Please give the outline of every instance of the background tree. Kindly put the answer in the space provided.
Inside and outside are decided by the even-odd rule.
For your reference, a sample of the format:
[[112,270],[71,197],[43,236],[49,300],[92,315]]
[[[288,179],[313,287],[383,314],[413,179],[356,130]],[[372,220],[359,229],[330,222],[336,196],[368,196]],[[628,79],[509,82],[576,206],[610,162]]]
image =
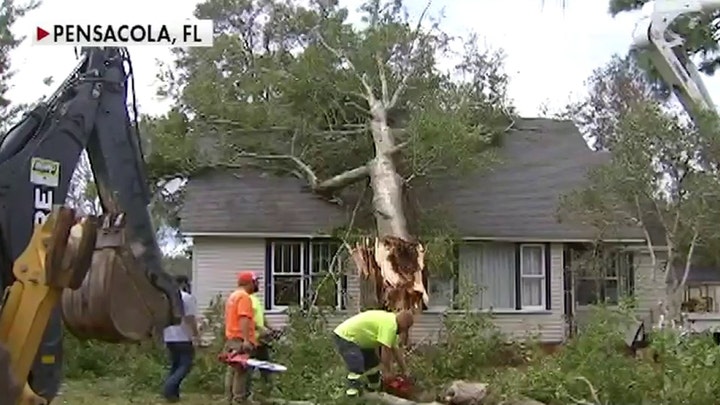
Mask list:
[[[362,24],[352,25],[348,20],[348,10],[339,6],[337,1],[312,1],[305,7],[291,1],[269,0],[209,0],[197,6],[196,17],[215,20],[217,33],[214,47],[178,52],[175,70],[166,72],[164,93],[175,99],[175,108],[163,118],[145,121],[153,135],[149,162],[155,181],[186,177],[208,168],[230,169],[258,165],[266,169],[279,170],[305,179],[311,191],[332,199],[354,184],[368,182],[372,191],[371,211],[379,238],[394,238],[392,249],[402,249],[409,255],[408,264],[388,269],[399,277],[388,281],[402,291],[419,291],[418,245],[408,223],[405,204],[410,186],[438,175],[451,176],[483,165],[489,158],[488,151],[511,121],[501,54],[478,50],[473,37],[460,43],[441,31],[435,19],[423,25],[428,7],[414,23],[400,1],[369,0],[361,8]],[[452,72],[444,72],[439,61],[450,56],[453,44],[462,45],[461,60]],[[390,265],[364,262],[361,269]]]
[[12,25],[27,12],[37,7],[40,2],[32,2],[25,4],[20,4],[13,0],[2,0],[0,7],[0,132],[7,129],[7,125],[10,119],[17,113],[21,106],[11,106],[10,100],[5,97],[10,87],[10,81],[13,75],[11,68],[10,55],[11,51],[17,47],[22,41],[25,38],[17,35],[12,32]]
[[[575,108],[589,135],[612,140],[607,143],[610,153],[609,163],[591,172],[588,187],[565,196],[562,206],[565,213],[593,226],[603,233],[621,226],[638,226],[644,231],[655,270],[664,272],[668,288],[668,304],[674,316],[679,310],[682,289],[697,249],[717,239],[719,235],[716,225],[720,208],[720,194],[716,165],[707,159],[709,150],[715,150],[720,144],[720,132],[714,117],[701,117],[699,125],[692,124],[686,115],[673,112],[645,91],[648,84],[635,68],[616,58],[604,68],[596,70],[591,80],[590,95],[578,106],[591,105],[599,99],[611,100],[608,110]],[[656,257],[654,244],[665,246],[667,256],[660,260]],[[613,85],[596,87],[598,83],[609,83]],[[663,240],[657,242],[658,233]],[[678,265],[685,271],[677,271]]]
[[622,117],[626,115],[633,106],[648,100],[655,102],[662,106],[666,105],[662,98],[656,97],[653,87],[649,85],[646,79],[646,73],[638,65],[634,57],[630,55],[622,57],[614,55],[608,63],[594,70],[586,83],[589,91],[586,98],[569,106],[567,114],[576,124],[581,132],[590,136],[592,147],[597,150],[607,150],[612,147]]

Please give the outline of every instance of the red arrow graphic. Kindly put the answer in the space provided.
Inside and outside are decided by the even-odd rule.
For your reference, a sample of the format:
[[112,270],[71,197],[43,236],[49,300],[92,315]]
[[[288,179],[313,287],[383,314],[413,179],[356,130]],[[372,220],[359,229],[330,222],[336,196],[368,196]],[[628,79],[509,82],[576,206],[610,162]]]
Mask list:
[[40,27],[37,27],[36,30],[36,36],[38,41],[41,40],[50,35],[49,32]]

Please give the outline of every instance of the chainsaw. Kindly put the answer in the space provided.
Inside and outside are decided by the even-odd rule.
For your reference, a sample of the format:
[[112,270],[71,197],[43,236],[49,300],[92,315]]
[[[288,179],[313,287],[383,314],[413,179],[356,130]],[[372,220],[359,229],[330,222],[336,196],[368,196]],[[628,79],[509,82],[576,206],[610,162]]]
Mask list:
[[229,366],[237,368],[246,369],[250,368],[255,369],[263,370],[271,372],[282,372],[287,371],[287,367],[276,363],[251,358],[248,354],[233,352],[224,352],[217,356],[219,361]]
[[382,383],[383,391],[394,396],[409,400],[413,399],[415,392],[415,385],[413,380],[410,376],[395,375],[391,376],[383,377]]

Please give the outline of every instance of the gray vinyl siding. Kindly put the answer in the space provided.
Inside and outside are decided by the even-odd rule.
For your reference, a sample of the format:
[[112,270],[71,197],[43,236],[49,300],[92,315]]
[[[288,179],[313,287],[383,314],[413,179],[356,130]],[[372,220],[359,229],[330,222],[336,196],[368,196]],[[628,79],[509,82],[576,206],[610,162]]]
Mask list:
[[[265,241],[261,239],[249,239],[218,237],[198,237],[193,239],[193,293],[196,297],[200,313],[204,313],[213,299],[219,294],[225,296],[234,290],[237,284],[236,276],[239,271],[246,270],[255,272],[258,276],[263,277],[265,269]],[[263,293],[258,295],[263,298]]]
[[[193,288],[201,312],[206,310],[212,299],[219,295],[226,296],[235,288],[235,275],[242,270],[254,271],[261,279],[261,288],[264,288],[266,241],[262,239],[249,239],[225,237],[195,237],[193,243]],[[493,319],[502,332],[518,339],[536,332],[544,342],[562,342],[564,329],[562,313],[563,309],[562,278],[562,244],[553,244],[551,249],[552,255],[551,310],[537,313],[522,313],[492,314]],[[443,335],[443,317],[453,315],[440,312],[426,312],[419,317],[411,335],[412,341],[428,343],[434,342]],[[334,327],[350,314],[359,311],[359,279],[351,269],[347,286],[348,307],[346,311],[338,313],[328,319],[330,326]],[[283,326],[287,321],[287,315],[281,312],[267,311],[268,322],[277,327]],[[264,290],[258,296],[264,298]]]
[[[550,252],[551,256],[550,310],[526,312],[521,311],[513,312],[493,313],[489,314],[500,332],[512,339],[519,340],[532,335],[544,342],[552,343],[563,342],[565,334],[563,282],[563,244],[551,244]],[[453,315],[452,311],[427,311],[419,317],[411,332],[411,341],[416,342],[435,342],[444,335],[444,318]]]

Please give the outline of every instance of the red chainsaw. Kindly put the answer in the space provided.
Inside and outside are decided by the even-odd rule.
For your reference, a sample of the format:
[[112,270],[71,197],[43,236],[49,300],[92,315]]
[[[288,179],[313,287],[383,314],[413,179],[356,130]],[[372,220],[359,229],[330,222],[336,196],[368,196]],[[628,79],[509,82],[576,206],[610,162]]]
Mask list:
[[415,386],[411,377],[400,375],[383,377],[382,386],[383,384],[383,391],[389,394],[405,399],[411,400],[414,396]]

